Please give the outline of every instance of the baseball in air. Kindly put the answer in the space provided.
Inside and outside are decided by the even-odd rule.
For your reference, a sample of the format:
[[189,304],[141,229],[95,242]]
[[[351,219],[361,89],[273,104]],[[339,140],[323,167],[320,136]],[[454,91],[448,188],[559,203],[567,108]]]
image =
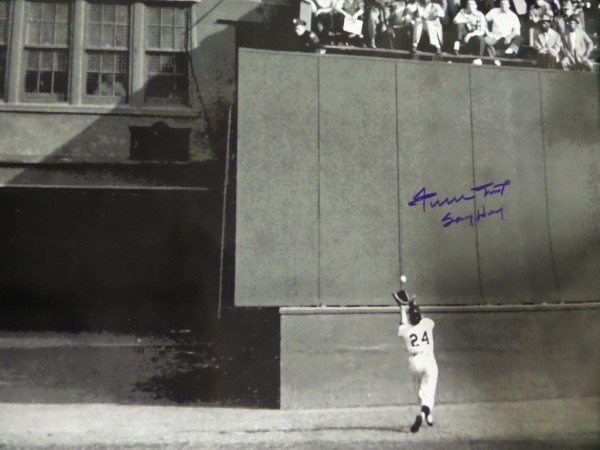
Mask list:
[[400,277],[400,281],[403,283],[407,281],[407,279],[405,275],[403,275]]

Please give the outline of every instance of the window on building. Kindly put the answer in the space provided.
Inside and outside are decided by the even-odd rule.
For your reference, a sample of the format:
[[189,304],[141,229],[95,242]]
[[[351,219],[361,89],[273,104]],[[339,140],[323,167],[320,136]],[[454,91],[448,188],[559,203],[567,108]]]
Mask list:
[[36,103],[65,103],[73,105],[128,105],[135,108],[149,107],[189,107],[191,103],[189,82],[190,62],[188,56],[192,2],[180,1],[136,0],[0,0],[0,101]]
[[26,24],[25,63],[26,69],[24,87],[24,101],[67,101],[69,78],[69,34],[71,26],[71,4],[66,2],[52,1],[27,1]]
[[130,38],[129,31],[130,27],[129,6],[122,4],[90,3],[88,9],[87,20],[86,65],[86,102],[95,103],[127,103],[129,87],[129,56]]
[[5,95],[6,67],[7,69],[7,53],[8,33],[9,5],[7,0],[0,0],[0,99],[4,99]]
[[145,102],[159,104],[189,104],[188,77],[188,58],[186,46],[188,41],[188,27],[189,19],[188,8],[173,6],[148,6],[147,16],[146,53],[147,81],[144,93]]

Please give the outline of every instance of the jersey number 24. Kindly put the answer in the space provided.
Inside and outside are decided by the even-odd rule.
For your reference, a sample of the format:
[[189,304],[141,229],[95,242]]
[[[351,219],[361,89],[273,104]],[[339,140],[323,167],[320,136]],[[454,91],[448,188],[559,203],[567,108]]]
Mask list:
[[[413,333],[409,335],[410,339],[410,342],[411,346],[416,347],[420,346],[419,345],[419,339],[417,335]],[[420,341],[425,343],[428,344],[430,343],[427,333],[427,331],[425,331],[422,336],[420,340]]]

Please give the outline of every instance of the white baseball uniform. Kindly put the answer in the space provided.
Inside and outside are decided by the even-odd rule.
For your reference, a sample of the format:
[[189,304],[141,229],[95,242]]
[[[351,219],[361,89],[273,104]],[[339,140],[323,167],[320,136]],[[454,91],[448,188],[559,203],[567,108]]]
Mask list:
[[419,395],[422,406],[427,406],[432,410],[434,406],[436,389],[438,376],[438,369],[434,353],[434,342],[433,335],[434,321],[424,317],[416,326],[409,323],[402,323],[399,327],[398,335],[404,339],[409,355],[409,367],[413,375],[419,386]]

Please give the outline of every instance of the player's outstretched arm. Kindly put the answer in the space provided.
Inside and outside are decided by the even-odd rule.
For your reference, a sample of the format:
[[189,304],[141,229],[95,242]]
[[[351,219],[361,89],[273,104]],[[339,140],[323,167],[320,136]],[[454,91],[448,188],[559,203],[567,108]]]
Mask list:
[[402,305],[400,308],[400,325],[408,324],[408,317],[407,313],[408,307],[407,305]]
[[393,293],[392,295],[395,301],[400,308],[400,325],[408,323],[407,312],[410,301],[407,294],[405,290],[400,290]]

